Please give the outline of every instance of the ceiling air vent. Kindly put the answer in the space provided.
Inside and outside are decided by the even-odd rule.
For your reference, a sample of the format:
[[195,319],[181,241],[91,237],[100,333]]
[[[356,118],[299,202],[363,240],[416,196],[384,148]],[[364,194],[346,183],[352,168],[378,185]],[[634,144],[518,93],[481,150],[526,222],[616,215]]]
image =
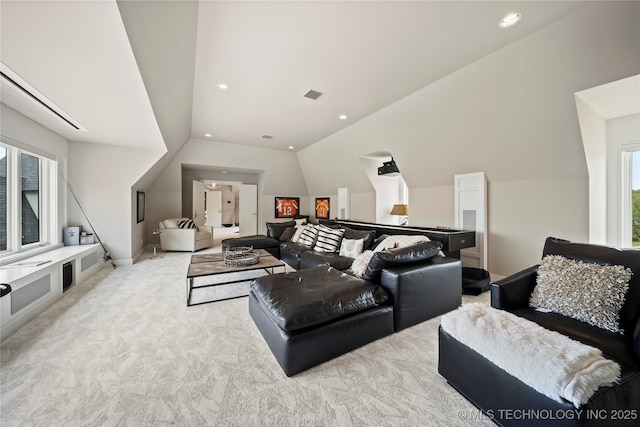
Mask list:
[[71,117],[55,104],[9,68],[4,64],[0,62],[0,77],[3,83],[7,84],[32,101],[33,101],[47,112],[54,115],[55,117],[76,130],[82,131],[86,131],[88,130]]
[[270,135],[265,135],[267,134],[263,135],[262,134],[262,139],[271,139],[274,137]]
[[309,90],[304,96],[307,98],[314,100],[317,100],[324,95],[324,93],[317,91],[313,90]]

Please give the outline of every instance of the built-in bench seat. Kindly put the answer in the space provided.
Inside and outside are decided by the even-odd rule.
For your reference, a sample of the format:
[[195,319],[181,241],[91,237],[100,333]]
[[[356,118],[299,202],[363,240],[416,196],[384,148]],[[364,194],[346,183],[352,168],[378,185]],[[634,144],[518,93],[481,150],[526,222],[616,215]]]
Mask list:
[[0,340],[5,338],[42,312],[53,303],[62,297],[64,290],[73,285],[80,284],[92,275],[104,265],[103,251],[99,243],[87,245],[62,246],[10,264],[0,266],[0,283],[10,285],[11,291],[0,297]]

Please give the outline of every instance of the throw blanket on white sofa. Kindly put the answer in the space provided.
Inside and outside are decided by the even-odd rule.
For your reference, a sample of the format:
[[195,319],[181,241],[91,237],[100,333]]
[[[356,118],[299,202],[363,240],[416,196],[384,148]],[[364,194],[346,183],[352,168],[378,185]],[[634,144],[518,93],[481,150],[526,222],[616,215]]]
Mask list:
[[441,322],[442,329],[459,341],[477,352],[499,367],[541,393],[559,402],[566,400],[572,402],[576,408],[587,401],[600,386],[612,384],[620,379],[620,365],[603,357],[600,350],[583,344],[554,331],[548,330],[535,323],[502,310],[498,310],[481,303],[469,303],[443,316]]

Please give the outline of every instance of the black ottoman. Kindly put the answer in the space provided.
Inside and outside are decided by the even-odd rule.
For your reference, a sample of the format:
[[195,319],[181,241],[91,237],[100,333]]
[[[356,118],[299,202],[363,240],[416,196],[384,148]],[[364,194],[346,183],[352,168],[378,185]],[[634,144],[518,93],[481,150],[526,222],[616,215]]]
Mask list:
[[225,251],[230,248],[243,247],[252,247],[255,249],[264,249],[272,255],[279,259],[280,255],[279,246],[280,240],[263,235],[251,235],[249,236],[245,236],[226,239],[221,242],[222,246]]
[[388,295],[381,286],[343,273],[329,266],[323,266],[290,273],[265,276],[252,281],[249,299],[249,313],[286,375],[291,376],[383,337],[393,333],[393,307],[387,303]]

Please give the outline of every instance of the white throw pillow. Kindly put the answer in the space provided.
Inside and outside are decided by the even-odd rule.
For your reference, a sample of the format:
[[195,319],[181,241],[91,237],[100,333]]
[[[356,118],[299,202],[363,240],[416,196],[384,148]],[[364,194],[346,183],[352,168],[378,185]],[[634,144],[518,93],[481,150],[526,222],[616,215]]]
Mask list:
[[364,274],[368,266],[370,261],[374,254],[374,252],[370,250],[366,250],[355,258],[350,268],[351,273],[355,276],[361,278]]
[[342,240],[340,248],[339,255],[351,258],[355,258],[363,252],[364,244],[364,239],[346,239],[346,238]]
[[170,219],[166,219],[162,222],[164,227],[169,229],[170,228],[179,228],[178,224],[178,220],[179,221],[187,220],[189,218],[168,218]]
[[378,252],[383,250],[410,246],[419,243],[430,241],[428,237],[421,235],[393,235],[384,239],[374,250],[374,252]]
[[[378,252],[384,250],[397,248],[401,248],[411,246],[419,243],[432,241],[426,236],[422,235],[393,235],[386,238],[379,244],[374,248],[374,252]],[[441,251],[437,254],[440,256],[445,257],[445,254]]]

